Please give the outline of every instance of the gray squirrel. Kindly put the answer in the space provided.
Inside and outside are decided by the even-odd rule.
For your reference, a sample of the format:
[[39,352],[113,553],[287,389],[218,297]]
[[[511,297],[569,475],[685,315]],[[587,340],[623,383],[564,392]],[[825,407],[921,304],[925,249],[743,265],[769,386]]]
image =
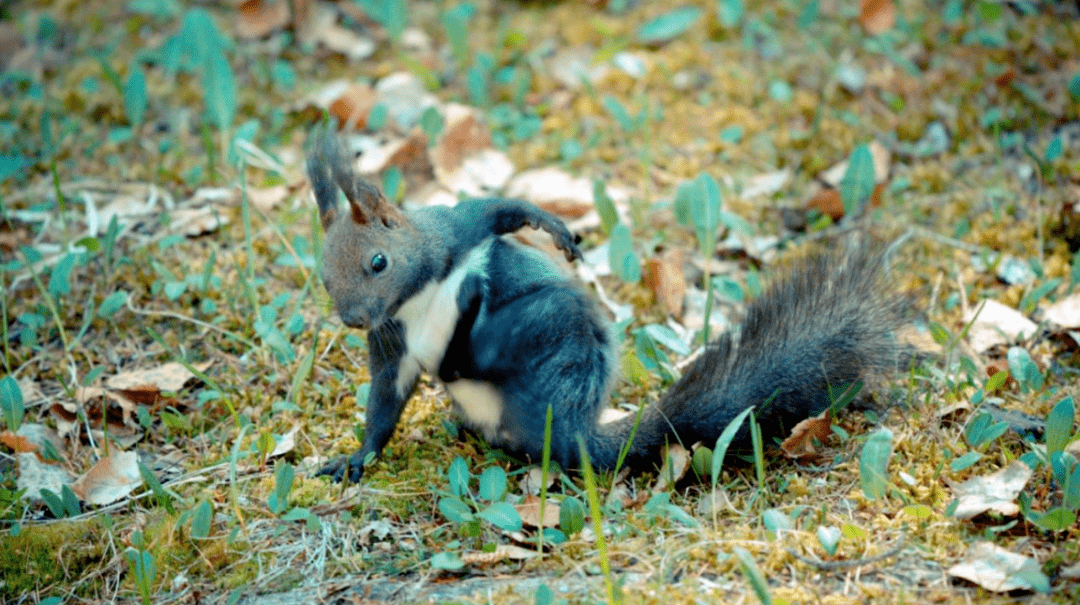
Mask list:
[[[832,389],[884,374],[896,367],[899,352],[894,333],[901,323],[902,298],[883,288],[881,258],[862,247],[799,262],[748,307],[741,329],[716,338],[657,402],[619,420],[600,422],[619,359],[611,330],[594,299],[540,252],[502,236],[525,226],[546,230],[570,261],[581,257],[573,236],[559,219],[525,201],[504,199],[469,200],[452,207],[427,207],[405,213],[388,202],[376,187],[357,177],[336,136],[317,136],[308,157],[307,168],[325,232],[322,280],[345,325],[369,330],[370,388],[362,447],[349,457],[341,456],[317,471],[336,480],[360,481],[369,458],[381,455],[423,370],[443,381],[466,425],[482,433],[489,443],[525,460],[542,459],[547,411],[551,407],[551,457],[566,469],[580,467],[579,440],[584,443],[592,466],[612,470],[629,440],[624,465],[644,471],[659,461],[666,443],[712,443],[737,415],[751,405],[765,440],[784,436],[796,423],[829,408]],[[732,445],[745,450],[750,441],[749,423],[743,422]],[[340,212],[337,189],[348,199],[348,211]]]

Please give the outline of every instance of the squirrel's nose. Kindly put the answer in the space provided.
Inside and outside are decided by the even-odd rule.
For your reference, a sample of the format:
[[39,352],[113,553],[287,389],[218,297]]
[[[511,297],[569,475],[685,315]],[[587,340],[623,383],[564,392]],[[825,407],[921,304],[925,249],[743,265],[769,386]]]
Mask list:
[[339,308],[339,316],[346,325],[354,328],[367,329],[369,322],[366,312],[355,306],[346,308]]

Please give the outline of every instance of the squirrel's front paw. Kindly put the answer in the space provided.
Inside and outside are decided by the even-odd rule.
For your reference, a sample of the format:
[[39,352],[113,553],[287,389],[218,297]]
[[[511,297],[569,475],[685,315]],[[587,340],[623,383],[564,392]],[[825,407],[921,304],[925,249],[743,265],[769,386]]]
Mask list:
[[526,224],[535,229],[541,229],[550,234],[556,247],[563,251],[568,261],[572,262],[583,257],[576,243],[578,238],[558,219],[544,212],[541,216],[526,217]]
[[347,475],[349,483],[357,483],[361,480],[364,470],[362,460],[353,461],[359,456],[355,454],[352,456],[340,456],[336,458],[322,467],[316,472],[316,476],[329,476],[335,482],[341,482]]
[[557,230],[546,229],[552,237],[556,246],[563,251],[568,261],[571,262],[582,258],[582,253],[576,243],[578,238],[571,232],[564,227]]

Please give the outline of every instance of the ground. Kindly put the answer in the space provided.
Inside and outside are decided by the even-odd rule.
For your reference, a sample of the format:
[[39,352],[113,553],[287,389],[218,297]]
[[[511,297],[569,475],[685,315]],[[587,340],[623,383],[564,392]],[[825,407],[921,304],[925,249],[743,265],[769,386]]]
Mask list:
[[[1080,597],[1080,472],[1075,464],[1080,270],[1080,21],[1075,3],[982,1],[744,2],[559,1],[547,2],[180,2],[135,0],[104,3],[90,15],[82,3],[13,1],[0,3],[0,235],[4,377],[0,384],[0,595],[9,603],[183,602],[754,602],[1076,602]],[[555,213],[582,237],[585,259],[572,268],[617,323],[624,368],[612,400],[630,410],[659,396],[700,343],[708,312],[716,330],[726,330],[777,269],[863,232],[890,254],[889,288],[910,299],[913,355],[904,370],[866,388],[869,405],[841,414],[812,453],[789,458],[767,443],[761,460],[732,461],[714,478],[704,449],[670,470],[630,477],[566,473],[546,486],[543,545],[539,547],[538,470],[504,456],[454,424],[442,386],[425,376],[383,458],[368,469],[361,486],[342,487],[314,475],[323,460],[356,450],[368,386],[366,334],[342,325],[319,279],[322,232],[304,172],[305,142],[323,121],[340,131],[366,175],[406,208],[455,200],[459,194],[521,196]],[[702,281],[714,285],[715,305],[708,311]]]

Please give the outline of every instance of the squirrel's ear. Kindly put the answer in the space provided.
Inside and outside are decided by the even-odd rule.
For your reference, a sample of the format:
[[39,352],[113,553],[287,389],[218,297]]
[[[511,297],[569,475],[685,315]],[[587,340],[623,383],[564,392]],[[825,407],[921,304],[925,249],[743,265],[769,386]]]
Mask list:
[[324,158],[317,153],[313,153],[308,157],[307,166],[308,175],[320,213],[320,220],[324,229],[328,228],[335,219],[338,205],[337,188],[333,182],[329,167],[326,163]]
[[[352,189],[345,187],[344,189],[353,209],[353,214],[358,223],[363,224],[367,221],[378,222],[389,228],[401,227],[408,221],[401,211],[387,200],[383,194],[377,187],[362,179],[354,178]],[[363,214],[365,222],[358,217],[358,213]]]

